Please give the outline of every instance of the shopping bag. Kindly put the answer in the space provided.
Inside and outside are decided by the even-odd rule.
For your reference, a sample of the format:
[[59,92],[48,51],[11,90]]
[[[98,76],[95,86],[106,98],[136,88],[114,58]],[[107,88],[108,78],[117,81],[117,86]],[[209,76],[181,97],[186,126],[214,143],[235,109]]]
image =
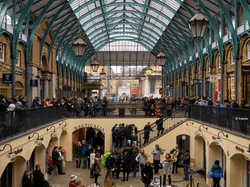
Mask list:
[[213,171],[212,173],[211,169],[208,171],[207,178],[213,178]]
[[64,160],[62,162],[62,167],[65,168],[66,166],[66,164]]

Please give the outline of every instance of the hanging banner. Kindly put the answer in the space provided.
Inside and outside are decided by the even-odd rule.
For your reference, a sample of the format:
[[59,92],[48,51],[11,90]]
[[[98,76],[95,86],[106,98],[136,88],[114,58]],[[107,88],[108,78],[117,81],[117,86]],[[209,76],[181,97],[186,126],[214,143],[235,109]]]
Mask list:
[[200,83],[200,79],[193,79],[193,84],[195,85]]

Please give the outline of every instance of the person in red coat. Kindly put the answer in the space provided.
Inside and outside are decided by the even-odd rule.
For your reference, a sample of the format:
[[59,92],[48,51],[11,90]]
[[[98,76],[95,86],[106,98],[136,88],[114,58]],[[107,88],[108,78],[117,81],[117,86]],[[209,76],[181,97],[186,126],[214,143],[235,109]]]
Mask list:
[[[69,187],[78,187],[80,183],[81,185],[81,182],[79,181],[76,182],[77,176],[75,175],[71,175],[71,179],[69,185]],[[82,184],[81,187],[84,187]]]

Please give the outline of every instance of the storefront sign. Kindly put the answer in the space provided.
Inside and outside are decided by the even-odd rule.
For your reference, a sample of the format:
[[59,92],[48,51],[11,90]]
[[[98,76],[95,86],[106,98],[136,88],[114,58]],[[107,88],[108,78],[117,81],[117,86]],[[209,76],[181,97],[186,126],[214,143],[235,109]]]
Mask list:
[[201,80],[199,79],[193,79],[193,83],[194,85],[197,84],[201,83]]
[[181,82],[181,86],[185,86],[186,84],[186,82]]
[[242,75],[250,75],[250,66],[242,66]]
[[3,74],[3,84],[12,84],[12,74]]
[[102,131],[104,134],[104,128],[101,126],[94,124],[82,124],[80,125],[76,126],[75,125],[74,130],[82,129],[81,128],[89,127]]
[[15,74],[18,75],[22,76],[22,72],[20,71],[16,71]]
[[38,87],[38,80],[34,79],[31,79],[30,82],[30,87]]
[[228,74],[228,78],[235,77],[235,73],[233,72],[234,73],[230,73]]

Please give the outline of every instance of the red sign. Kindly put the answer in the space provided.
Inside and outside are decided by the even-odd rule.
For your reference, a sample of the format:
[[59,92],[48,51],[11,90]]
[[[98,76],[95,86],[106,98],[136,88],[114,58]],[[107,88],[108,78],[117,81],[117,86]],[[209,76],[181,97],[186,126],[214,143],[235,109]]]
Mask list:
[[227,156],[229,156],[229,151],[227,151]]
[[132,94],[136,94],[137,98],[139,95],[139,88],[130,88],[130,97]]

